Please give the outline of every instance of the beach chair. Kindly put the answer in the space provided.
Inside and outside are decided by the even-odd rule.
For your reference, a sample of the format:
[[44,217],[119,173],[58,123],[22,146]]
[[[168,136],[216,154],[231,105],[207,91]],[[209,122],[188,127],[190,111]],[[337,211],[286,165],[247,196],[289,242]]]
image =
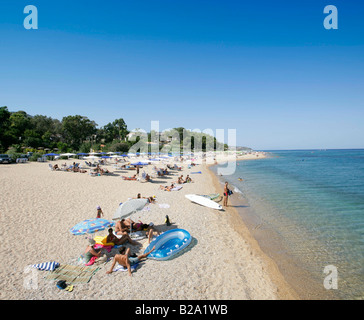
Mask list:
[[141,182],[146,182],[151,181],[150,177],[148,181],[147,179],[147,175],[145,171],[143,171],[143,172],[140,179]]
[[49,164],[49,168],[51,171],[55,171],[52,165],[52,164],[49,163],[48,166]]

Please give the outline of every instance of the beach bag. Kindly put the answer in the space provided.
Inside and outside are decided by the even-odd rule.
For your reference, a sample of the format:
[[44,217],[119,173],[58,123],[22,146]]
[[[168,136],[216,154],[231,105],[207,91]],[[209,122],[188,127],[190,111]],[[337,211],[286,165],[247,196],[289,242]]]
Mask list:
[[67,286],[67,285],[65,280],[59,280],[56,285],[58,288],[62,290],[66,288]]

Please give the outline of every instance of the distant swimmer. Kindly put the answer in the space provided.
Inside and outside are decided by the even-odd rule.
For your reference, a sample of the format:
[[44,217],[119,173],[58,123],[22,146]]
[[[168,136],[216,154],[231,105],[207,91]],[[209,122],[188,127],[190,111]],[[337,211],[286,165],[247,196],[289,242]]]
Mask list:
[[243,181],[243,179],[242,178],[238,178],[239,181]]

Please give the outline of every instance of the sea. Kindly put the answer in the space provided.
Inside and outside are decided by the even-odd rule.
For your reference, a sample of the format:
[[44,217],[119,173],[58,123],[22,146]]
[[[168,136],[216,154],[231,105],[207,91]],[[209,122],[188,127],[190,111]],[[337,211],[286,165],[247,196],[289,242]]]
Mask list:
[[[218,176],[221,186],[227,181],[233,193],[229,203],[236,209],[263,251],[275,261],[282,275],[303,299],[342,299],[349,300],[364,299],[364,149],[349,150],[309,150],[267,151],[268,158],[262,159],[238,161],[234,175]],[[215,174],[218,170],[216,165],[210,168]]]

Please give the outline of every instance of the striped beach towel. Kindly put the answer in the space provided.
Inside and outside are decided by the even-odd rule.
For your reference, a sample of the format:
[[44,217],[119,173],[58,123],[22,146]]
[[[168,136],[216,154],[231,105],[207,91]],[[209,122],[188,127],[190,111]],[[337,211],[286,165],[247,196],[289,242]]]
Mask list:
[[37,264],[31,265],[32,268],[35,268],[39,270],[46,271],[53,271],[57,268],[58,268],[60,264],[58,262],[52,261],[53,262],[48,262]]
[[48,274],[45,279],[48,280],[63,280],[67,282],[67,284],[74,284],[72,285],[80,284],[84,284],[89,282],[94,274],[101,268],[97,266],[80,266],[66,265],[62,265],[54,271]]

